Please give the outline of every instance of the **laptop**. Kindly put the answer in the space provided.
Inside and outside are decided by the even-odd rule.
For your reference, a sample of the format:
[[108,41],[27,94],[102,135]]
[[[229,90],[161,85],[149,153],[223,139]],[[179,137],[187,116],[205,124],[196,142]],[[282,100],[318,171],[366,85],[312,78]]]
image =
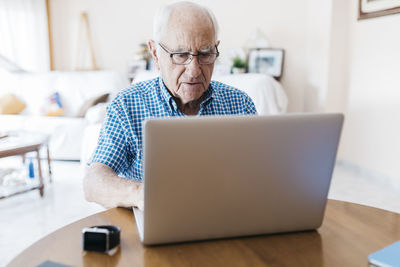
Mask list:
[[256,116],[193,117],[185,118],[152,119],[144,122],[144,155],[144,211],[133,208],[140,239],[143,244],[150,245],[211,239],[312,230],[318,228],[322,223],[343,122],[343,114],[289,114],[287,115]]

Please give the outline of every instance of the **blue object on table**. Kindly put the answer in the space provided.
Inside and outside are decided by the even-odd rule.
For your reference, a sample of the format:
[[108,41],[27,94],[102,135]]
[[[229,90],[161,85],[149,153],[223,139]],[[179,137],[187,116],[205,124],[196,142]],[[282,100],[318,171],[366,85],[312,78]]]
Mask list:
[[380,250],[373,253],[368,256],[368,259],[370,263],[376,266],[387,266],[400,267],[400,241],[398,241]]
[[28,170],[28,174],[29,178],[33,179],[35,177],[34,174],[34,166],[32,160],[32,158],[29,158]]

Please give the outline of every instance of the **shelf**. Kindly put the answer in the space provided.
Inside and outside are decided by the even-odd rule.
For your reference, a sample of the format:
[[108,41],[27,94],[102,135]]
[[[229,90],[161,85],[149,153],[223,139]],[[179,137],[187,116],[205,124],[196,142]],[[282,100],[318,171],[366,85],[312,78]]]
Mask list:
[[36,190],[36,189],[40,190],[41,195],[43,194],[43,190],[44,186],[42,184],[40,187],[40,183],[37,181],[36,181],[26,185],[10,186],[0,186],[0,199],[6,198],[12,196],[22,193],[28,192],[29,191]]

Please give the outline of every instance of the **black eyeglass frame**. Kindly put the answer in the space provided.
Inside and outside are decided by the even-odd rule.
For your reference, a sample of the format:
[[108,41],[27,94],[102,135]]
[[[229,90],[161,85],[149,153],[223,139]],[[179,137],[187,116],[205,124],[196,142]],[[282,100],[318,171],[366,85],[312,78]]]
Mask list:
[[[203,53],[193,54],[189,52],[171,52],[166,49],[161,43],[158,43],[158,44],[170,57],[173,64],[180,65],[189,65],[192,61],[194,56],[209,55],[217,55],[212,63],[200,63],[200,60],[198,60],[198,63],[201,65],[210,65],[214,63],[220,54],[218,50],[217,45],[215,45],[216,51],[216,53]],[[187,54],[190,56],[190,60],[186,63],[178,63],[174,62],[173,57],[173,56],[177,54]]]

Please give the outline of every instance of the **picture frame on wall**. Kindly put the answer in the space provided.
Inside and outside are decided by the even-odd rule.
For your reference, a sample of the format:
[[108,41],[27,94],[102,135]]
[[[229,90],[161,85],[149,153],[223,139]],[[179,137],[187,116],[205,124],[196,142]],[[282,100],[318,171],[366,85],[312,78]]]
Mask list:
[[264,48],[262,49],[251,49],[249,52],[248,71],[252,73],[262,73],[270,75],[277,79],[281,78],[283,70],[284,56],[284,49],[268,49]]
[[399,13],[400,13],[400,0],[359,0],[358,16],[358,20],[371,18],[388,15]]

